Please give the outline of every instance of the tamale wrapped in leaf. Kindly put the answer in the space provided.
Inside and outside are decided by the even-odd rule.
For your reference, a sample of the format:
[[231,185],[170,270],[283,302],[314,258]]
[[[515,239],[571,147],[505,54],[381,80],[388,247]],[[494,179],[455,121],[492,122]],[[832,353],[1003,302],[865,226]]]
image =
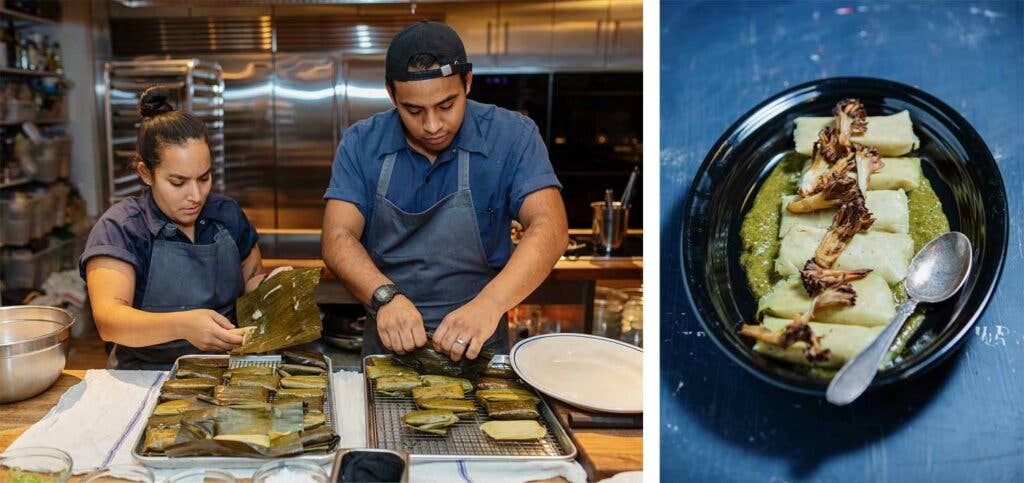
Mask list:
[[461,419],[473,419],[476,414],[476,407],[473,402],[465,399],[443,399],[424,398],[415,400],[417,407],[424,410],[448,410],[453,412]]
[[374,365],[366,367],[366,376],[371,380],[386,376],[408,375],[415,376],[420,375],[413,369],[408,367],[395,365]]
[[280,388],[277,392],[277,397],[297,397],[301,398],[310,397],[317,397],[324,398],[324,389],[320,388]]
[[181,388],[179,389],[171,389],[163,391],[159,394],[158,401],[162,403],[169,401],[189,399],[197,397],[209,397],[213,390],[206,388]]
[[282,352],[282,356],[287,365],[298,365],[302,366],[315,367],[326,370],[326,362],[323,354],[318,352],[299,350],[286,350]]
[[490,421],[480,425],[480,429],[491,438],[500,441],[513,441],[532,440],[542,438],[547,435],[547,430],[536,421],[532,420],[510,420],[508,421]]
[[326,414],[322,413],[307,413],[302,416],[303,426],[303,430],[309,430],[321,426],[326,423]]
[[161,392],[172,391],[194,390],[201,389],[212,390],[218,383],[218,381],[206,378],[183,378],[181,379],[170,379],[162,383]]
[[321,268],[294,268],[277,274],[259,285],[257,289],[237,299],[236,303],[237,319],[240,327],[255,326],[246,339],[244,344],[230,353],[238,355],[265,352],[289,347],[319,339],[322,331],[322,323],[313,290],[320,282]]
[[481,403],[487,412],[490,419],[502,420],[539,419],[539,414],[537,407],[537,403],[525,400],[509,401],[489,401],[483,400]]
[[458,384],[462,386],[463,391],[467,393],[472,391],[474,388],[472,383],[467,379],[463,378],[438,375],[424,375],[419,377],[425,385],[434,386],[448,384]]
[[228,405],[246,402],[259,402],[264,403],[269,401],[269,392],[265,387],[257,386],[231,385],[222,385],[214,388],[213,396],[215,401],[219,404]]
[[510,366],[502,365],[497,366],[485,367],[480,373],[480,376],[486,377],[510,379],[515,377],[515,373]]
[[170,415],[177,415],[189,411],[206,408],[212,405],[195,398],[188,398],[190,399],[174,400],[158,404],[154,409],[153,414],[157,416]]
[[273,367],[263,366],[242,366],[227,370],[224,374],[224,378],[230,378],[235,375],[252,375],[267,376],[274,375],[275,371]]
[[281,378],[276,375],[257,375],[233,374],[229,380],[229,385],[238,386],[253,386],[262,387],[269,391],[274,391],[278,388]]
[[406,354],[392,356],[399,363],[417,370],[420,374],[431,375],[443,375],[473,379],[486,368],[495,353],[493,349],[483,349],[475,360],[462,359],[458,362],[452,361],[448,356],[433,349],[430,336],[426,345]]
[[324,401],[322,396],[308,396],[304,397],[288,396],[283,397],[278,395],[274,402],[297,402],[302,403],[305,412],[323,412]]
[[491,402],[506,401],[519,401],[517,400],[531,401],[535,403],[539,402],[539,398],[535,394],[528,390],[516,389],[490,389],[486,390],[479,390],[475,393],[478,400]]
[[396,362],[393,356],[387,355],[389,356],[380,356],[370,357],[367,361],[367,365],[372,366],[378,365],[382,366],[389,365],[395,365]]
[[225,357],[186,357],[179,360],[179,365],[185,365],[207,367],[212,367],[224,369],[227,369],[229,364],[229,359]]
[[444,384],[436,386],[425,386],[412,389],[412,396],[415,400],[424,399],[463,399],[465,396],[461,384]]
[[477,379],[475,386],[477,390],[496,389],[527,389],[527,387],[517,381],[510,379],[490,377],[482,377]]
[[423,386],[423,382],[418,376],[406,375],[400,375],[396,376],[387,376],[381,377],[376,380],[376,391],[382,394],[395,397],[403,395],[408,395],[415,388]]
[[199,365],[188,363],[179,365],[174,375],[175,378],[203,378],[218,381],[222,380],[225,370],[224,368]]
[[146,454],[163,452],[168,447],[174,444],[180,431],[180,427],[147,427],[143,447],[143,453]]
[[326,373],[326,370],[322,368],[314,366],[307,366],[296,364],[281,364],[278,368],[278,372],[282,377],[286,377],[302,375],[321,375]]
[[300,433],[300,439],[305,451],[310,451],[321,450],[332,451],[338,444],[340,440],[339,436],[328,426],[322,425],[309,430],[305,430]]
[[326,388],[327,384],[327,378],[323,375],[304,375],[300,376],[295,376],[285,377],[280,379],[280,386],[283,388]]
[[419,431],[444,436],[447,432],[446,428],[458,422],[459,418],[454,412],[446,410],[416,410],[402,416],[401,420],[403,424]]

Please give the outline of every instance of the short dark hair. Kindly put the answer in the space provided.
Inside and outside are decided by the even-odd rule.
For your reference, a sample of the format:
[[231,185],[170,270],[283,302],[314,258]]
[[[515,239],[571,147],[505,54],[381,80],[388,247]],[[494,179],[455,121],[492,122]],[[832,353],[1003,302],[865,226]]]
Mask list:
[[159,150],[169,145],[182,146],[192,139],[202,140],[209,145],[208,133],[205,123],[192,113],[175,109],[170,103],[170,92],[168,88],[158,85],[146,89],[140,97],[139,110],[141,120],[137,135],[137,157],[148,169],[153,170],[159,163]]
[[[407,66],[408,69],[413,72],[429,70],[436,67],[439,63],[437,59],[434,55],[427,53],[419,53],[410,57]],[[459,74],[464,88],[467,82],[467,74],[464,72]],[[393,91],[394,87],[394,80],[388,80],[387,84]]]

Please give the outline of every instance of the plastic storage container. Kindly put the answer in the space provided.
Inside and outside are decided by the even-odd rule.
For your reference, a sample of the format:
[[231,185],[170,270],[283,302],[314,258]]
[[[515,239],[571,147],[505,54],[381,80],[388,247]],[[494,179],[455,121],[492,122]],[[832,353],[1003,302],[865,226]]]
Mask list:
[[35,224],[37,198],[27,194],[17,193],[13,198],[0,199],[0,216],[2,220],[3,239],[5,245],[25,245],[29,243],[36,231]]
[[70,191],[69,185],[65,183],[57,183],[50,187],[51,196],[53,196],[54,206],[54,212],[53,222],[55,227],[62,227],[67,224],[66,213],[67,202]]
[[32,238],[41,238],[49,233],[53,228],[54,216],[53,218],[54,203],[54,199],[49,190],[50,189],[42,189],[35,192],[32,196],[34,200],[33,209],[33,223]]
[[31,288],[34,286],[36,270],[35,265],[36,259],[33,253],[27,249],[6,249],[0,252],[0,268],[3,281],[3,285],[5,289],[18,289]]
[[67,177],[69,173],[70,161],[70,137],[65,134],[50,138],[46,138],[38,144],[31,144],[29,155],[36,166],[35,180],[50,184],[60,178]]

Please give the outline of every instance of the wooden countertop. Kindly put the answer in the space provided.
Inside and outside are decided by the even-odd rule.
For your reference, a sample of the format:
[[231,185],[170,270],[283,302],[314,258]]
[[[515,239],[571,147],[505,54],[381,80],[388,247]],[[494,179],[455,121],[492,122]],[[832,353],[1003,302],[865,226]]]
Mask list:
[[[633,471],[642,469],[642,430],[602,429],[581,429],[573,430],[566,428],[579,450],[578,460],[587,472],[591,481],[598,481],[624,471]],[[67,389],[81,381],[85,376],[85,370],[64,370],[62,375],[54,385],[46,391],[28,400],[8,404],[0,405],[0,452],[5,451],[7,447],[33,424],[41,419],[58,401],[61,396]],[[79,479],[73,476],[72,481]]]

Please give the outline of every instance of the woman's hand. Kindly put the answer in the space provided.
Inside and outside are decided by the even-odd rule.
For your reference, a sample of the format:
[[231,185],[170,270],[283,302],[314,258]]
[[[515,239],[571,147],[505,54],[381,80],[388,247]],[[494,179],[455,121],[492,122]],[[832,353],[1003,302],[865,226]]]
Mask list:
[[181,313],[181,320],[179,324],[181,337],[202,351],[229,351],[241,345],[244,338],[240,335],[229,331],[235,327],[230,321],[218,312],[207,309],[197,309]]

